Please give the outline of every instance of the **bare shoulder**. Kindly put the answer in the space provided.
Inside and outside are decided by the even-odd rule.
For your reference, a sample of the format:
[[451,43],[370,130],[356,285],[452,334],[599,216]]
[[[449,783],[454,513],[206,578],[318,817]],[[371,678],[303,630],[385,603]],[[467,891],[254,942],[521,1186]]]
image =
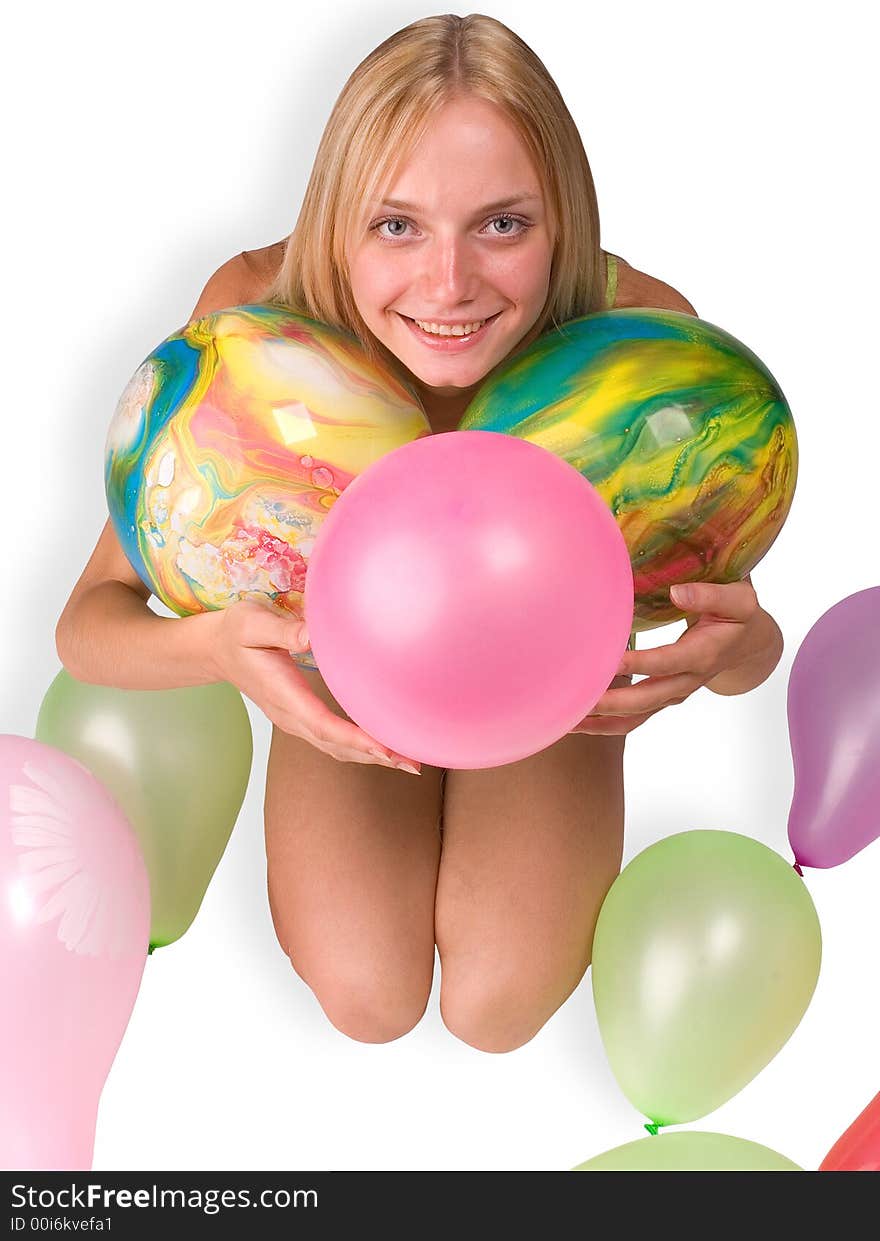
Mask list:
[[614,308],[636,308],[640,307],[666,309],[697,316],[697,312],[688,300],[675,288],[659,279],[637,269],[628,264],[623,258],[618,258],[617,291],[614,304]]
[[247,296],[249,282],[251,278],[246,264],[242,255],[237,255],[224,263],[210,276],[198,298],[190,317],[190,322],[197,319],[246,302],[251,299]]
[[283,261],[287,242],[286,238],[280,241],[264,247],[249,251],[244,251],[240,256],[251,274],[255,289],[267,288],[275,278]]
[[277,273],[284,255],[286,240],[255,250],[242,252],[223,263],[209,278],[190,316],[190,321],[238,305],[259,302]]

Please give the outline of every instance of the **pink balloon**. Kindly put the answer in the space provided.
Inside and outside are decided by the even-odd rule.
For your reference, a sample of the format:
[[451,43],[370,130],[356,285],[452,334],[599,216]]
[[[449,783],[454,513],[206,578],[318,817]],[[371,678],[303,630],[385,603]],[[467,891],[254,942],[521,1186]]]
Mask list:
[[819,868],[833,867],[852,857],[880,835],[880,602],[880,586],[849,595],[824,613],[805,636],[793,663],[788,684],[788,718],[795,779],[794,793],[789,815],[788,836],[798,864]]
[[538,752],[564,736],[592,709],[615,675],[627,643],[633,615],[633,578],[626,546],[610,510],[592,486],[568,463],[535,443],[496,432],[466,431],[428,436],[394,449],[353,480],[333,505],[316,540],[306,577],[305,612],[313,655],[333,696],[360,727],[394,750],[435,766],[476,769],[506,764]]
[[0,998],[4,1014],[0,1029],[0,1166],[9,1169],[89,1170],[92,1163],[98,1100],[128,1022],[140,984],[149,942],[150,902],[148,879],[138,840],[119,807],[99,781],[77,761],[53,747],[22,737],[0,735]]

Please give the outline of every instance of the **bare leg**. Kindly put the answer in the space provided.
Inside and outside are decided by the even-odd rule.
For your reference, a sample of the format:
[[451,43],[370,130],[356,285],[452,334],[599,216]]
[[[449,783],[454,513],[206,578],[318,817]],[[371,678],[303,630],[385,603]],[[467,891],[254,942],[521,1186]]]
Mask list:
[[[375,765],[339,762],[304,741],[275,729],[273,733],[266,784],[265,831],[269,901],[278,940],[297,972],[311,988],[331,1022],[346,1035],[364,1042],[386,1042],[406,1034],[423,1015],[431,989],[434,963],[434,903],[440,852],[440,769],[423,764],[420,777]],[[317,672],[305,672],[316,694],[347,719]]]
[[511,1050],[528,1041],[574,990],[590,963],[593,933],[601,902],[619,870],[622,854],[624,809],[622,763],[625,737],[570,734],[544,751],[519,762],[485,770],[450,770],[447,774],[443,815],[443,848],[436,895],[435,930],[441,963],[441,1016],[452,1033],[478,1049],[495,1052]]

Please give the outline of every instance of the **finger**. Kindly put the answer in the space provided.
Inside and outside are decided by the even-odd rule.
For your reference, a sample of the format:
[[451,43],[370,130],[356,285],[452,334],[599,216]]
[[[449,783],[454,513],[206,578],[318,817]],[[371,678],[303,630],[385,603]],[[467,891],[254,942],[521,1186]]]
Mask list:
[[595,716],[627,716],[660,709],[665,706],[679,703],[701,686],[702,682],[699,677],[689,674],[648,678],[632,686],[608,690],[596,704],[588,718]]
[[633,731],[658,712],[650,711],[638,715],[616,717],[612,716],[588,717],[572,731],[592,735],[603,736],[624,735]]
[[274,670],[269,682],[273,691],[268,695],[256,686],[255,698],[271,721],[284,732],[305,740],[323,752],[341,760],[397,766],[405,762],[419,771],[419,764],[396,753],[372,738],[351,721],[338,715],[313,691],[296,665],[281,650],[267,650],[256,657]]
[[623,665],[627,673],[642,676],[659,676],[684,674],[689,672],[695,675],[700,671],[699,660],[704,653],[705,644],[700,634],[692,631],[685,632],[673,643],[643,650],[628,652]]
[[307,707],[299,712],[300,734],[317,747],[344,761],[379,764],[396,767],[406,764],[420,774],[420,764],[397,753],[371,737],[352,722],[339,716],[318,698],[306,690],[309,701]]
[[243,616],[240,639],[244,645],[256,648],[275,648],[287,650],[296,653],[304,653],[309,650],[309,641],[307,629],[304,622],[289,614],[284,613],[271,605],[267,607],[248,601],[248,607]]
[[[350,720],[337,715],[308,685],[303,675],[292,662],[280,656],[285,665],[285,673],[280,681],[289,695],[285,704],[292,726],[289,730],[302,737],[318,748],[343,761],[374,763],[404,769],[415,775],[421,775],[421,763],[417,760],[401,755],[370,736]],[[296,708],[290,711],[291,700]]]
[[721,584],[704,582],[688,583],[670,588],[672,602],[687,612],[705,613],[732,620],[748,620],[758,607],[757,595],[750,581],[745,580],[733,583]]

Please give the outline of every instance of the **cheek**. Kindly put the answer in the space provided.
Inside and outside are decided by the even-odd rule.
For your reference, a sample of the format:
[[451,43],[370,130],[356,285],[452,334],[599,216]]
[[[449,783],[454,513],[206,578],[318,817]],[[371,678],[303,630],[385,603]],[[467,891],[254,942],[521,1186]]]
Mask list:
[[352,291],[356,302],[362,313],[366,310],[375,313],[383,309],[400,293],[401,281],[394,265],[382,260],[381,256],[371,256],[358,259],[350,268],[350,276]]
[[493,256],[485,269],[486,276],[499,289],[518,302],[529,303],[537,299],[543,300],[549,283],[550,269],[550,258],[543,249],[503,253]]

